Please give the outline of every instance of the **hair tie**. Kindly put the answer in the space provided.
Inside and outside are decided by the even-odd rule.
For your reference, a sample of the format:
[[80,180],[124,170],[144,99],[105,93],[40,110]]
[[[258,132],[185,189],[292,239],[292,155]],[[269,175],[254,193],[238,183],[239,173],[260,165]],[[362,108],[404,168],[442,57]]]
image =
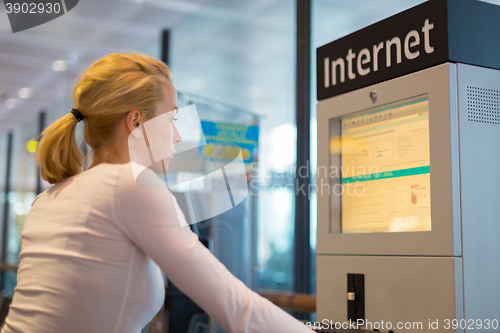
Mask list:
[[84,118],[82,114],[78,109],[74,108],[73,107],[71,112],[73,115],[77,120],[77,122],[81,122],[80,121],[84,120]]

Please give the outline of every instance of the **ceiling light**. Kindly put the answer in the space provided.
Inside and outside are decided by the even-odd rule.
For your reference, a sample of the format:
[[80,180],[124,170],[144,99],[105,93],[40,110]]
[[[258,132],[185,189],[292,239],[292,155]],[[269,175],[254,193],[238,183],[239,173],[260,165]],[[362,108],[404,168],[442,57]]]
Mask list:
[[52,62],[52,64],[51,68],[55,71],[66,71],[68,68],[68,62],[64,60],[56,60]]
[[32,89],[30,88],[24,87],[18,90],[18,96],[23,99],[29,99],[32,95]]
[[133,0],[137,3],[141,3],[145,2],[145,0]]
[[18,105],[18,100],[16,99],[10,99],[6,100],[6,107],[10,109],[16,109]]

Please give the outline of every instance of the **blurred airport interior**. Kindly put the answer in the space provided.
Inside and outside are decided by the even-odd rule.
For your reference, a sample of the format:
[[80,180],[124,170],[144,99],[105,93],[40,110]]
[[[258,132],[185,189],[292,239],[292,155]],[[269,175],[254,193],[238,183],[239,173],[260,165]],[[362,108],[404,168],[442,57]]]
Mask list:
[[[308,167],[308,181],[314,185],[316,162],[316,48],[387,17],[423,2],[419,0],[310,0],[311,9],[310,44],[310,102],[309,137],[297,137],[297,103],[297,13],[297,4],[304,0],[83,0],[67,13],[49,22],[23,31],[12,33],[4,4],[0,4],[0,223],[1,263],[0,288],[6,297],[13,297],[20,249],[20,234],[34,198],[51,185],[40,179],[34,156],[41,131],[73,108],[72,87],[79,73],[100,57],[115,52],[140,52],[166,62],[172,70],[174,87],[178,90],[179,107],[195,104],[204,126],[233,125],[236,131],[257,131],[253,141],[249,144],[245,164],[249,189],[248,197],[233,209],[194,225],[204,242],[230,271],[256,292],[272,292],[316,294],[315,250],[316,246],[316,194],[310,191],[306,200],[297,201],[296,183],[297,147],[309,146]],[[206,172],[208,160],[220,166],[226,160],[216,154],[239,144],[228,139],[225,143],[215,143],[184,161],[184,167],[170,171],[178,179],[192,179]],[[297,289],[296,248],[304,248],[307,266],[300,279],[308,285]],[[202,314],[195,318],[182,318],[178,327],[170,321],[171,333],[193,330],[193,322],[208,323]],[[179,291],[172,288],[170,301],[200,313]],[[175,194],[182,208],[189,212],[197,200],[180,192]],[[296,222],[297,203],[307,206],[308,218]],[[297,236],[296,225],[304,222],[309,231],[308,240]],[[314,311],[297,315],[303,318],[314,319]],[[152,324],[148,332],[165,332]],[[81,140],[81,150],[88,153],[88,146]],[[83,123],[78,125],[78,137],[82,136]],[[500,0],[488,1],[500,5]]]

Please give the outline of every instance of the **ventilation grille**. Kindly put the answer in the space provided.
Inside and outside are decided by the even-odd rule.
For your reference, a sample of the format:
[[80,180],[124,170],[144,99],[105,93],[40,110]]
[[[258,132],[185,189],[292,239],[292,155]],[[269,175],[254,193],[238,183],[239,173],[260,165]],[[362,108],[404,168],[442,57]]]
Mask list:
[[476,87],[472,86],[467,86],[468,119],[468,121],[498,125],[500,125],[500,90],[496,90]]

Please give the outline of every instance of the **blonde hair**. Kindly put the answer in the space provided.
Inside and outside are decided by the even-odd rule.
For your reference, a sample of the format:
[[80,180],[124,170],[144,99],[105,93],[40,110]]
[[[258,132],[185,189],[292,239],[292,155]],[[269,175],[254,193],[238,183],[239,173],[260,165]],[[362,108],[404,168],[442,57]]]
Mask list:
[[[160,61],[144,55],[113,53],[98,60],[79,76],[74,91],[75,108],[79,110],[83,116],[85,125],[84,130],[84,139],[94,152],[99,151],[104,145],[112,141],[116,128],[122,119],[132,110],[138,110],[148,119],[152,118],[155,108],[163,99],[162,84],[171,79],[170,71],[167,65]],[[42,178],[50,183],[57,183],[82,171],[84,158],[77,144],[75,134],[78,120],[68,110],[68,114],[60,118],[42,132],[41,140],[38,146],[35,158],[40,166]]]

